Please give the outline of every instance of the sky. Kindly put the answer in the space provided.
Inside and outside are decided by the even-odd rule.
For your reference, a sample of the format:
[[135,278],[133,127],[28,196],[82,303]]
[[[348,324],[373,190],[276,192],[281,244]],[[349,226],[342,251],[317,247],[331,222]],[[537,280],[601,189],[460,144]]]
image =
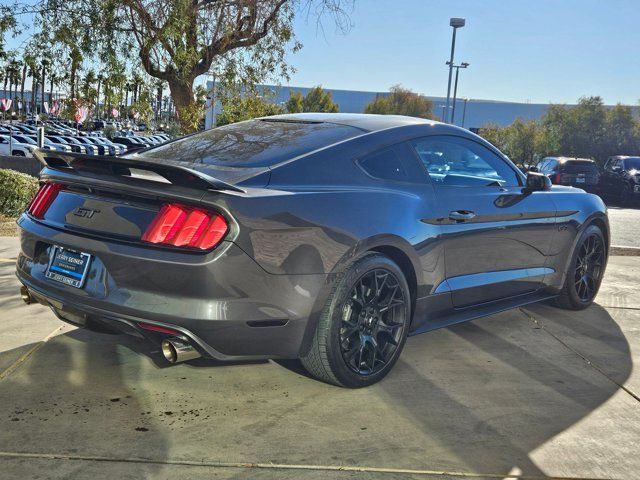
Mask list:
[[460,71],[459,97],[538,103],[574,103],[583,95],[600,95],[609,105],[619,102],[636,105],[640,98],[640,0],[355,0],[355,6],[350,16],[352,27],[345,35],[337,31],[329,18],[324,19],[324,30],[318,30],[315,20],[297,17],[295,33],[305,47],[289,59],[298,71],[292,76],[291,85],[308,87],[320,84],[327,88],[374,91],[385,91],[395,83],[429,96],[446,96],[448,70],[445,64],[450,53],[451,37],[450,17],[465,17],[467,26],[458,30],[455,61],[470,63],[469,69]]
[[[338,31],[330,18],[323,18],[323,28],[319,29],[315,18],[300,14],[295,19],[295,33],[304,48],[287,58],[296,70],[289,85],[307,87],[321,85],[327,88],[372,91],[385,91],[397,84],[428,96],[446,96],[448,70],[445,64],[449,56],[451,41],[450,17],[465,17],[467,26],[458,30],[455,62],[470,62],[470,67],[460,72],[459,97],[537,103],[574,103],[583,95],[599,95],[609,104],[621,103],[637,105],[640,98],[640,0],[354,0],[354,9],[350,13],[351,28],[345,33]],[[10,48],[24,41],[23,37],[9,41]]]

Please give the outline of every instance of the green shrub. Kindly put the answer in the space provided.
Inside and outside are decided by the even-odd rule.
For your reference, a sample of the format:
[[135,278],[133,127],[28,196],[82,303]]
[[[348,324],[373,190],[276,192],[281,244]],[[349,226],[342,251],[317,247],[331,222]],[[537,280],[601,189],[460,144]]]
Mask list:
[[16,171],[5,169],[0,169],[0,215],[4,215],[8,217],[16,217],[21,214],[28,205],[38,189],[39,184],[37,178]]

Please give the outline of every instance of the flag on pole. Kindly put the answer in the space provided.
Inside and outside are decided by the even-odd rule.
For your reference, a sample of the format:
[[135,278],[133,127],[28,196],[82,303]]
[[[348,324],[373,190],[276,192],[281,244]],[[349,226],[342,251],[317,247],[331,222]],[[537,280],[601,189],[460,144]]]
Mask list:
[[12,100],[10,99],[3,98],[1,99],[0,100],[0,107],[3,111],[7,111],[10,109],[12,102]]
[[74,118],[75,118],[76,123],[82,123],[87,118],[88,112],[88,108],[86,107],[78,107]]

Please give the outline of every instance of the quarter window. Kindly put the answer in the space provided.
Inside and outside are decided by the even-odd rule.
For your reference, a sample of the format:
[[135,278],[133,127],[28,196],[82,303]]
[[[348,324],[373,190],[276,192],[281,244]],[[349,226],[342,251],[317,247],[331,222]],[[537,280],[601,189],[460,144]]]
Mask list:
[[400,158],[396,147],[389,147],[372,154],[364,158],[359,161],[360,166],[370,175],[380,179],[400,181],[407,181],[408,177],[407,173]]
[[461,137],[433,136],[411,141],[413,146],[435,185],[475,187],[484,186],[520,186],[519,178],[513,169],[500,157],[479,143]]

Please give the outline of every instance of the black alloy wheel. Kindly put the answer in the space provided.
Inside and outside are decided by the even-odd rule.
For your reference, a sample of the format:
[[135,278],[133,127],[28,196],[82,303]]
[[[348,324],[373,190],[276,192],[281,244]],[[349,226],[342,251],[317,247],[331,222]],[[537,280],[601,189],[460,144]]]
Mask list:
[[386,376],[396,363],[404,346],[410,325],[412,306],[411,293],[403,270],[390,257],[371,251],[350,265],[335,283],[323,310],[308,352],[301,357],[302,365],[315,377],[328,383],[344,387],[357,388],[372,385]]
[[576,292],[581,301],[586,302],[592,301],[596,293],[601,280],[604,265],[605,251],[601,236],[594,233],[587,237],[579,247],[575,270],[574,280]]
[[342,357],[349,368],[356,374],[365,376],[379,372],[389,363],[401,341],[406,324],[405,311],[406,298],[397,278],[391,271],[384,269],[375,269],[362,276],[352,288],[350,298],[345,301],[342,310],[342,322],[340,330],[340,346]]

